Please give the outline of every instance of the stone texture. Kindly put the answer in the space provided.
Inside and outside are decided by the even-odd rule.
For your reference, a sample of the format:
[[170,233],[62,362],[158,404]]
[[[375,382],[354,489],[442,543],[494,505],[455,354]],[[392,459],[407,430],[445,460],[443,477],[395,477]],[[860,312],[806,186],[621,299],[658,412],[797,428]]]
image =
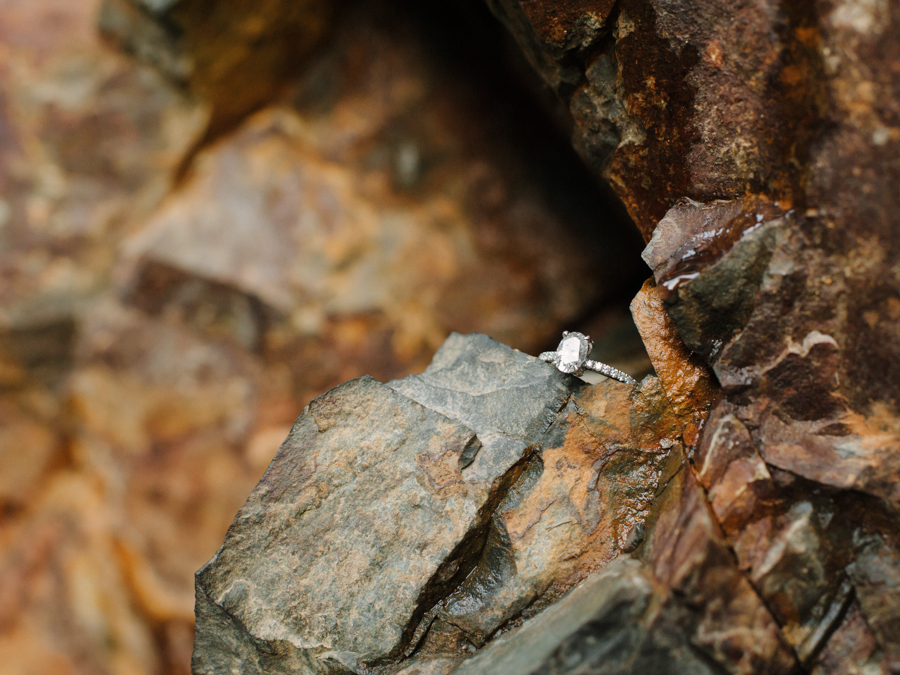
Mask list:
[[464,338],[452,336],[423,375],[413,375],[392,385],[415,399],[473,427],[487,448],[498,447],[494,454],[480,453],[469,469],[473,476],[485,470],[479,465],[491,457],[503,458],[504,467],[530,450],[520,479],[498,505],[484,550],[473,572],[437,609],[429,638],[434,644],[460,631],[467,641],[479,646],[499,627],[529,607],[531,611],[546,605],[592,570],[616,557],[625,545],[629,532],[641,524],[656,485],[660,463],[671,446],[666,439],[679,434],[678,420],[671,415],[655,378],[648,379],[640,389],[611,380],[595,387],[573,386],[574,378],[559,375],[553,368],[481,337]]
[[[461,623],[468,639],[479,641],[543,592],[518,579],[516,564],[502,548],[509,535],[497,530],[494,513],[514,484],[528,484],[527,472],[536,473],[530,460],[573,391],[585,385],[537,360],[479,335],[452,335],[425,373],[391,383],[390,389],[369,378],[348,383],[316,399],[298,422],[230,530],[222,549],[197,576],[198,630],[194,661],[194,672],[219,673],[249,663],[262,672],[290,672],[291,668],[327,671],[332,660],[350,669],[401,658],[428,635],[425,651],[446,652],[452,645],[441,624]],[[499,576],[511,587],[498,589],[484,584],[484,574]],[[497,607],[483,617],[471,610],[490,601]],[[549,559],[543,563],[544,587],[555,571]],[[360,456],[360,448],[370,448],[371,455]],[[270,552],[260,559],[261,545]]]
[[590,576],[551,607],[513,631],[496,639],[490,646],[452,672],[458,674],[494,672],[558,674],[602,673],[607,674],[671,673],[700,674],[727,672],[791,672],[783,663],[780,668],[776,660],[742,664],[738,669],[731,662],[737,650],[748,645],[729,640],[729,654],[709,653],[703,628],[691,624],[691,611],[682,600],[674,600],[658,587],[648,566],[630,558],[621,558]]
[[566,3],[566,11],[558,12],[557,3],[492,0],[488,4],[511,29],[525,53],[570,110],[576,144],[587,161],[613,185],[647,239],[670,207],[684,197],[705,201],[735,197],[750,192],[790,199],[803,177],[803,165],[821,122],[821,113],[827,99],[815,3],[788,6],[773,2],[729,4],[714,2],[676,4],[650,1]]
[[[389,383],[391,397],[373,380],[355,381],[317,399],[298,421],[282,450],[232,527],[221,552],[198,575],[198,633],[194,661],[195,672],[223,673],[240,663],[271,672],[296,668],[305,673],[328,669],[323,660],[337,660],[346,668],[375,664],[392,671],[445,672],[472,648],[486,644],[495,632],[546,607],[597,569],[639,545],[641,528],[664,473],[663,464],[682,433],[683,421],[673,414],[657,378],[649,377],[638,387],[610,381],[591,387],[545,363],[480,335],[450,336],[425,373]],[[396,484],[381,471],[353,471],[360,445],[353,433],[380,448],[382,427],[407,440],[408,451],[420,457],[410,466],[417,481]],[[433,449],[422,455],[435,426],[452,421],[475,434],[448,456]],[[330,496],[331,453],[349,453],[341,489],[357,498],[317,497],[312,516],[300,494],[314,489]],[[340,570],[379,568],[377,590],[357,602],[352,573],[335,575],[331,549],[341,559]],[[468,494],[470,510],[454,515],[450,503],[428,509],[427,483],[442,501]],[[407,593],[404,568],[425,563],[426,551],[441,550],[431,569],[412,575],[419,585]],[[350,412],[335,415],[333,436],[322,435],[317,409],[327,405]],[[378,608],[380,593],[391,599],[392,620],[357,609],[339,612],[347,604]],[[419,411],[419,417],[387,415],[384,401]],[[385,541],[364,513],[385,513]],[[377,451],[390,471],[400,471],[400,455]],[[360,506],[394,499],[397,507]],[[293,570],[286,583],[271,580],[288,569]],[[418,538],[413,551],[392,550]],[[342,543],[330,548],[317,543],[324,538]],[[405,514],[410,507],[424,512],[421,517]],[[307,626],[304,612],[320,618]],[[236,584],[250,590],[229,595]],[[312,536],[316,543],[302,544],[304,536]]]
[[[629,669],[629,663],[635,656],[645,639],[641,624],[654,596],[654,588],[639,562],[624,558],[609,565],[574,588],[550,608],[513,631],[495,640],[488,648],[453,671],[456,675],[470,675],[480,673],[609,673],[642,672]],[[689,672],[676,670],[675,663],[669,663],[673,668],[665,672]]]
[[428,368],[423,373],[388,383],[397,391],[427,407],[459,421],[475,431],[488,452],[479,453],[465,469],[469,476],[480,478],[502,473],[522,459],[526,452],[538,445],[574,390],[583,385],[574,377],[561,376],[553,368],[536,368],[534,358],[498,343],[485,335],[464,336],[453,333],[437,353]]
[[[0,421],[0,542],[0,657],[11,670],[26,672],[184,672],[192,634],[188,575],[221,539],[228,520],[307,399],[366,370],[386,380],[423,366],[451,329],[485,331],[533,354],[551,345],[563,325],[614,298],[637,261],[624,238],[601,235],[604,204],[586,198],[589,185],[553,153],[546,118],[529,127],[523,99],[507,98],[510,73],[490,79],[499,55],[471,54],[457,36],[441,45],[412,4],[356,4],[332,23],[333,3],[201,3],[184,0],[107,1],[101,16],[106,34],[165,74],[147,70],[101,46],[92,29],[96,4],[7,0],[0,18]],[[490,1],[559,97],[583,157],[617,191],[644,237],[654,276],[631,305],[656,373],[637,388],[563,381],[548,365],[524,379],[534,390],[518,427],[489,405],[511,405],[510,395],[452,388],[474,366],[528,364],[527,357],[500,348],[486,365],[462,348],[440,369],[407,381],[458,425],[469,415],[483,448],[446,460],[469,477],[502,475],[460,568],[424,602],[401,605],[401,640],[379,640],[385,670],[444,674],[507,628],[548,615],[567,590],[629,552],[645,562],[635,576],[652,584],[651,610],[616,624],[617,635],[643,636],[633,662],[650,671],[679,667],[692,672],[897,672],[898,468],[897,379],[900,285],[897,274],[899,32],[897,3],[815,0],[799,3]],[[550,672],[596,667],[589,644],[611,636],[594,628],[569,633],[534,657]],[[280,643],[264,656],[300,668],[355,668],[348,650],[312,656]],[[211,604],[209,633],[237,642],[242,632]],[[469,70],[447,67],[446,53],[469,53]]]
[[[857,595],[869,583],[851,572],[866,567],[891,569],[896,552],[889,513],[896,508],[897,442],[891,423],[873,421],[892,419],[888,401],[880,402],[873,390],[864,404],[854,392],[859,374],[842,369],[855,332],[867,325],[840,308],[856,302],[843,285],[853,273],[846,261],[859,254],[851,249],[833,247],[816,232],[816,221],[788,212],[773,219],[763,210],[730,248],[709,250],[691,278],[684,278],[684,270],[670,264],[655,267],[660,288],[672,287],[665,300],[674,322],[689,343],[706,334],[717,338],[704,353],[722,385],[725,399],[712,414],[698,456],[699,475],[741,564],[765,600],[802,661],[813,664],[830,631],[842,621],[855,587]],[[700,209],[711,231],[722,229],[725,209],[757,209],[758,201],[743,204],[706,206],[684,204],[666,216],[680,222],[686,218],[685,239],[698,240],[691,224]],[[894,621],[879,605],[861,609],[873,623]],[[888,665],[892,662],[895,637],[876,631]],[[891,575],[878,574],[881,598],[891,596]],[[660,253],[666,234],[648,248],[650,260]],[[853,498],[847,489],[867,493],[877,499]],[[718,326],[718,334],[705,328],[705,324]],[[864,545],[873,536],[881,545]],[[871,275],[871,267],[857,273]],[[742,289],[736,296],[728,287]]]
[[688,348],[667,312],[661,292],[649,279],[631,302],[631,313],[653,367],[665,392],[673,413],[685,419],[687,433],[682,439],[687,446],[697,445],[700,429],[711,406],[719,396],[718,387],[713,374],[700,356]]
[[[329,671],[331,660],[353,669],[397,656],[407,646],[417,621],[458,573],[464,574],[479,532],[484,530],[491,507],[492,485],[503,478],[502,472],[481,481],[467,479],[462,472],[471,454],[483,452],[473,431],[412,402],[369,377],[346,383],[315,399],[297,422],[247,503],[239,512],[218,554],[197,574],[197,631],[193,669],[196,673]],[[228,620],[228,630],[221,630],[219,623]]]
[[[5,48],[0,56],[0,116],[4,131],[0,148],[0,212],[3,280],[0,299],[5,368],[33,370],[41,353],[61,359],[72,346],[74,316],[109,283],[115,244],[133,224],[157,205],[170,185],[171,173],[202,131],[205,118],[202,106],[172,89],[156,74],[102,48],[92,28],[97,3],[15,2],[6,2],[0,24]],[[127,105],[126,101],[141,101],[141,107]]]
[[714,661],[727,673],[798,673],[796,658],[770,611],[739,567],[710,510],[706,495],[681,452],[673,452],[670,458],[669,478],[658,496],[647,524],[648,536],[639,552],[651,566],[654,578],[668,590],[667,609],[661,614],[685,632],[688,642],[706,655],[705,662]]
[[898,362],[897,193],[899,51],[897,3],[812,2],[802,3],[666,3],[644,0],[575,6],[555,20],[552,3],[490,3],[571,112],[576,144],[590,165],[610,180],[649,243],[643,256],[654,272],[654,288],[644,288],[633,306],[637,323],[663,309],[671,318],[671,330],[693,355],[685,377],[664,362],[666,340],[642,327],[651,359],[673,400],[684,400],[675,383],[693,392],[704,360],[713,373],[710,417],[686,452],[742,574],[758,593],[802,667],[815,672],[897,669],[892,602],[895,586],[898,444],[896,366]]
[[[174,566],[189,583],[191,542],[202,548],[217,543],[226,524],[215,525],[216,515],[181,522],[186,536],[174,538],[185,554],[175,565],[154,567],[142,545],[148,520],[158,532],[167,521],[148,508],[140,528],[123,522],[122,485],[133,476],[110,456],[110,446],[99,442],[88,452],[69,400],[69,378],[78,358],[83,315],[110,286],[117,245],[130,229],[157,206],[171,186],[173,172],[205,129],[206,109],[152,71],[103,46],[94,28],[98,2],[4,2],[0,16],[0,284],[0,527],[0,605],[0,656],[8,672],[125,673],[183,672],[190,650],[192,615],[189,590],[166,577]],[[146,471],[143,494],[130,502],[160,505]],[[223,470],[220,480],[243,495],[250,486]],[[198,520],[215,535],[208,545],[194,528]],[[184,478],[168,487],[173,493],[186,486]],[[153,614],[148,613],[139,595],[152,600]],[[212,509],[222,507],[209,489]],[[117,409],[128,411],[127,402],[119,400]],[[195,454],[193,471],[203,464]],[[116,395],[135,390],[123,385]]]

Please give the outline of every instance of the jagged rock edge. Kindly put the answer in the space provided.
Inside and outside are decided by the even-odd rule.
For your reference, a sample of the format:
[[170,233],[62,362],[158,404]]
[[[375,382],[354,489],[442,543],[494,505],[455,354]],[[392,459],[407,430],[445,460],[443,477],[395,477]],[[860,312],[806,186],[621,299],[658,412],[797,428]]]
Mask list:
[[[490,498],[479,511],[477,526],[466,535],[435,573],[420,595],[414,617],[407,629],[396,652],[373,664],[376,668],[402,655],[402,661],[414,656],[424,643],[433,622],[445,601],[475,569],[486,544],[496,510],[508,493],[517,483],[528,464],[535,458],[539,458],[543,442],[539,441],[525,448],[521,457],[502,475],[493,482]],[[460,556],[464,556],[458,570],[452,576],[444,589],[437,589],[437,599],[429,598],[435,591],[433,581],[440,578],[441,573],[460,560]],[[528,605],[512,615],[486,637],[484,645],[489,644],[512,621],[518,618],[526,608],[539,600],[537,596]],[[570,392],[553,413],[552,419],[541,432],[543,439],[552,424],[575,397]]]

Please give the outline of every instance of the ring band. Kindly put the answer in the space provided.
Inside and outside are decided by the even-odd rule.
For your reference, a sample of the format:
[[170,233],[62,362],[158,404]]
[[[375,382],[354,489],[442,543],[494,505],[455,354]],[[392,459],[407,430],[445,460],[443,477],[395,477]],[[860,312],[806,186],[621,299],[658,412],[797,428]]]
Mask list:
[[556,351],[541,353],[538,358],[552,364],[561,372],[578,376],[582,375],[585,370],[590,370],[628,384],[637,384],[636,380],[627,374],[609,365],[586,358],[593,348],[593,342],[589,337],[581,333],[565,331]]

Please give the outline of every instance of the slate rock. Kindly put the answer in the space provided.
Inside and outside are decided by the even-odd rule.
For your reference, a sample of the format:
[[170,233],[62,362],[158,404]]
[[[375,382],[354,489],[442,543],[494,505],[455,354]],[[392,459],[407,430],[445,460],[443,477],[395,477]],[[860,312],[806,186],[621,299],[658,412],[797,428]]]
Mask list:
[[815,667],[811,671],[813,675],[886,675],[897,670],[890,670],[890,664],[881,651],[872,629],[867,623],[857,604],[852,602],[840,626],[831,636],[821,653],[817,655]]
[[672,675],[711,675],[723,672],[723,665],[705,655],[693,643],[697,639],[684,631],[690,624],[683,615],[690,614],[682,605],[668,601],[654,581],[648,565],[624,556],[591,575],[545,611],[512,631],[499,637],[488,647],[453,671],[454,675],[472,675],[484,673],[513,673],[524,675],[640,675],[648,673]]
[[455,675],[473,675],[485,673],[514,673],[524,675],[540,673],[628,673],[627,664],[642,641],[641,622],[654,594],[654,587],[640,562],[623,557],[587,578],[551,607],[513,631],[498,638],[488,647],[453,671]]
[[640,388],[610,380],[591,387],[549,365],[478,335],[451,335],[426,372],[390,384],[408,396],[474,428],[485,447],[465,471],[472,479],[488,470],[498,476],[516,461],[520,474],[495,509],[485,546],[471,574],[435,610],[425,646],[457,637],[480,647],[496,629],[529,607],[532,611],[546,606],[594,570],[616,558],[627,540],[628,531],[641,522],[655,491],[658,468],[672,446],[665,441],[682,433],[657,378],[647,378]]
[[658,378],[649,377],[638,387],[610,380],[591,387],[538,359],[479,335],[451,335],[426,372],[383,385],[369,377],[349,382],[314,400],[298,421],[264,477],[233,524],[218,555],[197,574],[197,636],[194,659],[195,673],[221,673],[238,666],[268,672],[359,672],[367,668],[443,674],[505,624],[550,606],[572,587],[620,555],[635,527],[641,527],[664,473],[662,466],[683,429],[683,417],[674,415]]
[[526,450],[539,442],[574,391],[585,385],[577,378],[563,374],[552,367],[538,368],[535,358],[499,343],[484,335],[461,335],[453,332],[447,339],[425,372],[387,383],[390,387],[424,405],[464,424],[475,431],[488,452],[479,453],[466,468],[467,473],[478,480],[488,476],[501,474],[521,458]]
[[[814,209],[773,215],[771,202],[752,196],[729,203],[683,203],[669,211],[645,253],[676,329],[713,369],[724,396],[712,412],[696,455],[698,474],[730,546],[803,666],[815,667],[820,654],[831,665],[844,648],[827,646],[832,633],[841,634],[854,594],[881,651],[884,667],[894,667],[897,641],[893,615],[881,600],[893,597],[897,546],[895,516],[900,499],[896,478],[900,464],[895,393],[888,393],[896,344],[894,337],[868,335],[869,329],[886,330],[891,321],[885,300],[867,301],[896,293],[896,283],[883,274],[884,259],[872,246],[889,235],[876,229],[863,236],[869,225],[847,223],[860,235],[851,241],[836,233],[837,222]],[[878,376],[870,368],[879,359],[884,363]],[[860,303],[873,308],[861,318]],[[895,289],[871,290],[883,282]]]
[[343,667],[351,670],[398,655],[407,645],[417,622],[456,574],[465,573],[473,539],[484,527],[491,507],[488,487],[463,480],[461,473],[465,458],[479,443],[471,429],[423,407],[368,377],[348,382],[314,400],[297,422],[265,475],[236,518],[219,553],[197,574],[197,634],[193,667],[195,673],[250,672],[326,672]]

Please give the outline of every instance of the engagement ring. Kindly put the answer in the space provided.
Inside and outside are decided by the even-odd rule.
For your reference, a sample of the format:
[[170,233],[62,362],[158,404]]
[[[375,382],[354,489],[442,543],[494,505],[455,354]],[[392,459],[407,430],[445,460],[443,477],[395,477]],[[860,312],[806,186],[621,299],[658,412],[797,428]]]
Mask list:
[[540,359],[552,364],[561,372],[578,376],[582,375],[585,369],[593,371],[628,384],[636,384],[636,380],[624,372],[598,361],[587,359],[593,347],[593,343],[588,336],[578,332],[565,331],[556,351],[550,352],[544,352],[539,355]]

